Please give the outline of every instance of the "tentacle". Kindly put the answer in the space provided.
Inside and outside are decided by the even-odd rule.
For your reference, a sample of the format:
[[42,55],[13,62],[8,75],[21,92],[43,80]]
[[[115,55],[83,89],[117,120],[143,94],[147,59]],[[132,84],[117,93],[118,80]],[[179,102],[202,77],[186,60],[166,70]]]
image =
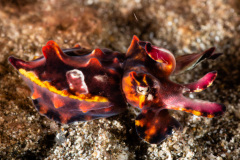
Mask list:
[[182,96],[178,96],[172,97],[165,101],[166,106],[163,108],[170,109],[184,111],[198,116],[202,116],[210,118],[221,115],[225,112],[226,108],[225,105],[218,103],[211,102],[200,100],[193,100],[185,97],[181,95]]
[[217,72],[215,71],[214,71],[207,73],[207,74],[197,81],[192,83],[183,85],[185,87],[183,91],[184,92],[200,92],[210,86],[211,86],[211,85],[215,79],[217,75]]
[[215,49],[214,47],[211,48],[201,53],[196,53],[180,56],[176,58],[176,67],[174,73],[174,74],[178,74],[185,71],[185,70],[189,70],[196,66],[199,63],[205,59],[215,59],[219,57],[223,53],[214,53]]
[[142,110],[141,114],[138,115],[135,121],[136,129],[139,136],[146,141],[152,144],[156,144],[159,143],[164,140],[167,136],[172,134],[172,128],[181,129],[181,125],[180,124],[177,120],[170,116],[167,110],[165,109],[162,110],[160,109],[157,110]]

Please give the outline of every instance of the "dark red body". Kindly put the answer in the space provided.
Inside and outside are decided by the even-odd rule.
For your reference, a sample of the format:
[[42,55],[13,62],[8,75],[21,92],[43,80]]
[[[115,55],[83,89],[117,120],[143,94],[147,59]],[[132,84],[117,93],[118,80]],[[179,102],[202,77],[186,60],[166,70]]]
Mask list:
[[30,62],[26,62],[12,57],[9,58],[10,63],[18,70],[32,91],[32,96],[33,102],[40,113],[52,119],[61,123],[70,123],[76,121],[85,121],[103,117],[109,117],[121,113],[126,109],[127,103],[141,110],[141,114],[137,117],[135,122],[137,131],[140,137],[150,143],[159,143],[168,135],[172,134],[172,128],[180,129],[181,127],[178,121],[168,114],[168,109],[184,111],[200,116],[204,116],[210,118],[223,114],[225,110],[225,106],[221,104],[217,103],[189,99],[181,95],[186,92],[199,92],[211,85],[217,74],[215,71],[207,74],[197,82],[183,85],[172,82],[169,78],[171,75],[180,73],[191,68],[204,59],[216,59],[220,54],[214,52],[214,47],[204,52],[192,54],[175,58],[171,52],[165,49],[153,46],[148,42],[140,41],[135,35],[126,54],[124,54],[106,49],[96,49],[92,51],[77,46],[73,48],[61,50],[57,44],[53,41],[49,41],[42,49],[44,56]]

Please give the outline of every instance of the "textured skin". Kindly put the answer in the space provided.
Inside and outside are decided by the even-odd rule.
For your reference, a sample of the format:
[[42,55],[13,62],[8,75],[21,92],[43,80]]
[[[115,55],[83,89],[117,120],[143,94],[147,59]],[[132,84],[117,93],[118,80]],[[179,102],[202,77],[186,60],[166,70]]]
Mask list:
[[184,97],[182,94],[186,92],[200,92],[211,85],[217,75],[216,70],[207,74],[197,82],[182,85],[172,82],[169,78],[171,75],[180,73],[193,67],[204,59],[216,59],[221,53],[214,53],[215,48],[210,48],[204,52],[181,56],[176,59],[170,51],[152,45],[148,42],[140,41],[135,35],[128,50],[125,54],[105,49],[96,49],[92,51],[88,50],[77,45],[73,48],[67,49],[61,49],[54,41],[50,41],[42,48],[43,56],[30,62],[26,62],[13,57],[9,57],[9,61],[20,73],[32,92],[31,98],[38,111],[49,118],[61,123],[70,123],[76,121],[86,121],[99,118],[112,116],[121,113],[126,109],[127,103],[140,109],[141,113],[137,117],[135,123],[138,135],[146,141],[150,143],[159,143],[172,133],[172,129],[181,129],[181,124],[168,113],[168,109],[188,112],[200,116],[204,116],[210,118],[223,114],[226,109],[224,105],[217,103],[198,100],[194,100]]
[[23,78],[32,91],[32,96],[33,102],[39,112],[56,121],[63,123],[70,123],[76,121],[85,121],[98,118],[112,116],[120,113],[126,109],[126,104],[120,89],[121,77],[123,73],[121,60],[124,59],[124,55],[117,52],[111,52],[107,49],[105,54],[101,49],[95,49],[92,53],[83,48],[78,47],[76,48],[61,50],[55,42],[50,41],[42,48],[43,56],[30,62],[26,62],[12,57],[9,58],[10,63],[17,69],[18,69]]
[[197,82],[183,85],[172,82],[169,78],[170,75],[179,73],[190,68],[206,58],[212,58],[221,55],[213,53],[214,49],[210,49],[200,54],[195,54],[179,57],[176,61],[172,53],[165,49],[153,46],[148,42],[140,41],[135,35],[128,50],[124,68],[124,74],[122,82],[122,86],[127,102],[133,106],[138,108],[141,110],[141,114],[137,118],[135,122],[137,132],[139,136],[149,143],[158,143],[165,139],[167,135],[171,135],[173,128],[177,129],[181,129],[180,125],[177,120],[170,116],[166,109],[177,110],[188,112],[198,116],[202,116],[210,118],[223,114],[226,109],[223,104],[198,100],[194,100],[187,98],[182,95],[185,92],[199,92],[211,85],[217,74],[216,71],[207,74]]
[[137,116],[135,123],[137,132],[140,137],[144,137],[144,140],[150,143],[155,144],[159,143],[164,140],[167,136],[172,134],[172,130],[175,128],[176,129],[181,129],[181,126],[179,122],[175,119],[169,115],[168,110],[165,109],[161,110],[153,110],[149,109],[151,110],[142,110],[142,113]]

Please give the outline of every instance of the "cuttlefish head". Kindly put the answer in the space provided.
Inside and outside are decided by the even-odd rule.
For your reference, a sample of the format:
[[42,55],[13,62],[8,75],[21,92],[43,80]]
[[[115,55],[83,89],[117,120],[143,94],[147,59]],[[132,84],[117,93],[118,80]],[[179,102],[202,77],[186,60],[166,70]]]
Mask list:
[[[125,69],[122,81],[122,88],[128,103],[133,106],[140,109],[141,113],[137,117],[135,123],[138,135],[146,141],[150,143],[159,143],[167,137],[167,135],[171,135],[174,128],[178,129],[182,128],[178,121],[168,114],[168,109],[188,112],[198,116],[202,116],[210,118],[223,114],[226,109],[224,105],[219,103],[190,99],[183,96],[183,93],[188,92],[199,92],[210,86],[216,77],[217,73],[216,70],[207,74],[198,81],[188,84],[181,85],[171,81],[169,77],[174,71],[177,65],[176,61],[172,53],[168,50],[151,45],[149,42],[140,41],[135,35],[127,53],[127,60],[124,69]],[[181,64],[179,65],[183,66],[185,65]]]

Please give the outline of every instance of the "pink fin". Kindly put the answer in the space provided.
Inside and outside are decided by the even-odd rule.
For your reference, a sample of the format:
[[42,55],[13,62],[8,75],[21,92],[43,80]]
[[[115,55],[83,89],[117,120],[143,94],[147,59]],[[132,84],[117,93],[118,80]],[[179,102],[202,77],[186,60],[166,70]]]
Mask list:
[[212,84],[215,79],[217,75],[217,72],[215,71],[211,72],[208,73],[199,80],[196,82],[195,82],[188,84],[187,84],[183,86],[185,87],[184,92],[200,92],[208,87]]
[[175,128],[176,129],[181,129],[181,125],[180,124],[177,120],[170,116],[167,110],[163,109],[164,110],[158,109],[160,110],[142,110],[142,113],[138,115],[135,121],[135,124],[138,135],[143,139],[148,142],[152,144],[157,144],[163,141],[167,136],[172,134],[172,130]]

